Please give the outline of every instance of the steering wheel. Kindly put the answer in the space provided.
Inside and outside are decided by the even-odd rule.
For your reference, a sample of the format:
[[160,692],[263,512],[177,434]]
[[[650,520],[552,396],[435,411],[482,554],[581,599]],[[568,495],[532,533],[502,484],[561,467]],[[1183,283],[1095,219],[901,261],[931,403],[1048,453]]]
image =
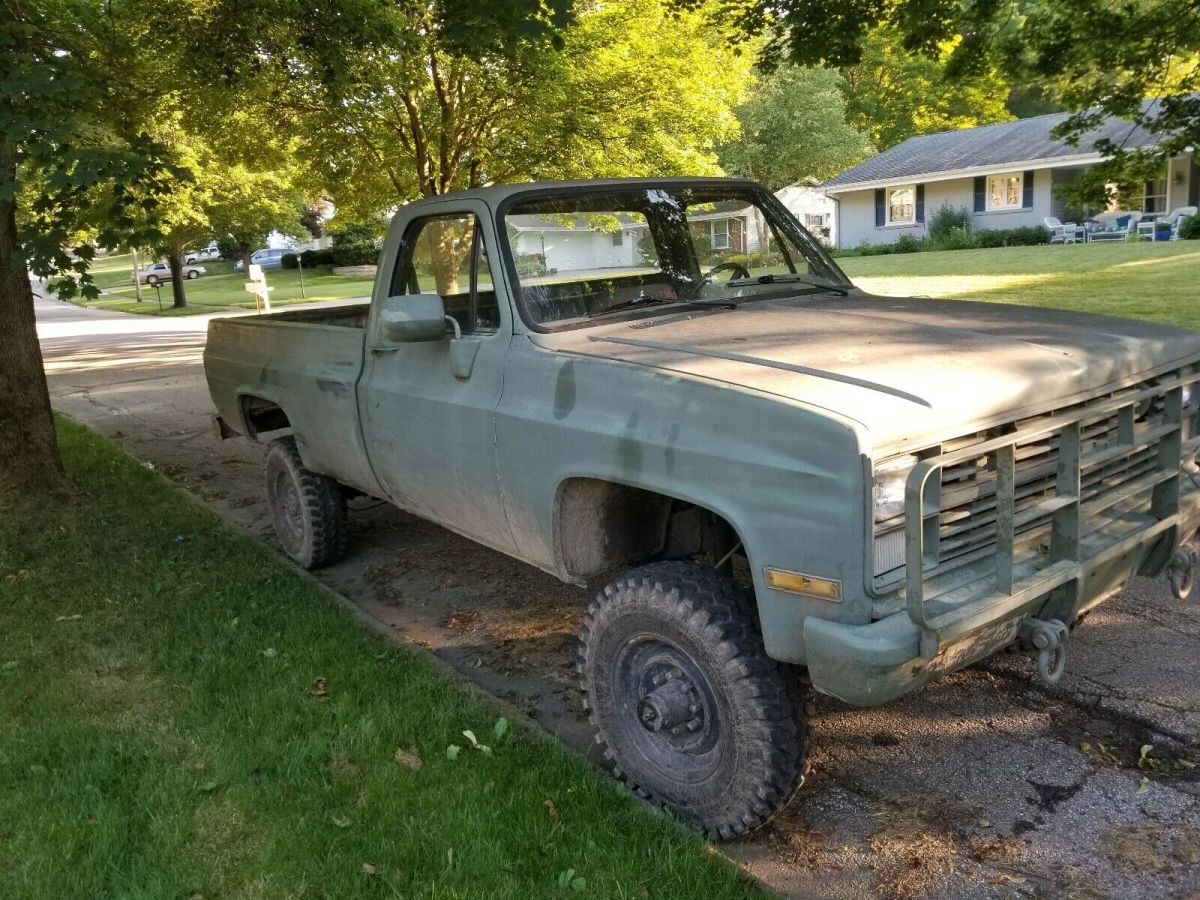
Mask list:
[[711,279],[719,272],[728,270],[734,273],[735,277],[729,280],[742,279],[749,279],[750,275],[749,271],[745,266],[738,262],[728,261],[715,266],[707,273],[706,278]]

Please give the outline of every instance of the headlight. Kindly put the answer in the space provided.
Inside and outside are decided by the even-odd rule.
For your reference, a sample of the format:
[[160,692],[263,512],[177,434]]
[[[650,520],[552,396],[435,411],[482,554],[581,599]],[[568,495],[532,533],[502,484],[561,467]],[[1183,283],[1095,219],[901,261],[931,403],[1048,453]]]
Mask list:
[[880,464],[875,468],[873,489],[874,509],[874,522],[879,523],[896,517],[904,513],[905,499],[905,486],[908,475],[920,459],[914,454],[894,458]]

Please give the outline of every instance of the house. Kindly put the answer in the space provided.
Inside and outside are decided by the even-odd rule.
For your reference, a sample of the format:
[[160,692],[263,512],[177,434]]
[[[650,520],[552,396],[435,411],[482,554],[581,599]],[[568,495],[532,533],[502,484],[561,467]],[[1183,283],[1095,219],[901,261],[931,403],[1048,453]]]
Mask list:
[[[999,229],[1042,225],[1047,216],[1066,220],[1066,204],[1057,190],[1085,169],[1101,161],[1102,155],[1091,148],[1102,138],[1129,149],[1155,146],[1155,136],[1126,120],[1111,118],[1082,137],[1076,147],[1052,139],[1051,131],[1068,117],[1064,112],[963,130],[916,136],[857,165],[819,185],[836,203],[835,226],[838,247],[895,242],[902,234],[924,237],[927,217],[944,203],[968,209],[974,229]],[[1152,218],[1200,201],[1200,172],[1193,149],[1171,159],[1159,178],[1147,182],[1136,202],[1125,202]]]
[[810,233],[831,244],[836,243],[835,219],[836,203],[822,189],[806,184],[794,184],[783,188],[774,194],[777,198]]

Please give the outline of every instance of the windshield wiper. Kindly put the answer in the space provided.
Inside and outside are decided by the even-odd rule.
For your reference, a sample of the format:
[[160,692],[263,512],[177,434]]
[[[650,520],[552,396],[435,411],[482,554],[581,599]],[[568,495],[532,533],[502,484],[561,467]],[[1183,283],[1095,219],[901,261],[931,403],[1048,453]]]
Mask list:
[[692,301],[675,299],[644,297],[639,297],[620,302],[588,314],[588,318],[593,318],[605,315],[609,313],[644,306],[665,304],[684,305],[691,307],[720,308],[733,310],[737,308],[737,303],[729,301],[696,300]]
[[841,296],[848,296],[848,290],[844,287],[821,280],[816,280],[793,274],[766,274],[750,279],[735,279],[728,282],[728,284],[749,284],[756,283],[765,285],[774,284],[785,284],[794,283],[805,284],[835,293]]

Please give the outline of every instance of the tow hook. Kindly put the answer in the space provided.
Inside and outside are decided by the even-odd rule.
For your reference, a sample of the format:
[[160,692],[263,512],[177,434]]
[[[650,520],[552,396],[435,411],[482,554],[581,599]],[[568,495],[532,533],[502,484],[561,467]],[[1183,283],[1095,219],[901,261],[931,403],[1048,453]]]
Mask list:
[[1197,556],[1195,551],[1189,547],[1181,547],[1176,551],[1168,570],[1168,578],[1170,586],[1175,597],[1180,600],[1186,600],[1190,598],[1194,586],[1197,563]]
[[1065,623],[1057,619],[1048,620],[1028,619],[1022,623],[1020,635],[1021,644],[1035,656],[1038,677],[1046,684],[1051,685],[1058,683],[1065,669],[1067,658],[1067,648],[1066,643],[1069,631]]

